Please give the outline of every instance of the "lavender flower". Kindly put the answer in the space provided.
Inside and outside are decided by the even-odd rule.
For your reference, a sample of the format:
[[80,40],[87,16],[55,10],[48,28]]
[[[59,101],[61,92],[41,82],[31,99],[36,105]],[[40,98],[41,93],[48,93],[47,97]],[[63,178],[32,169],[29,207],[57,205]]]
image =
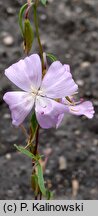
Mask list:
[[[56,62],[52,63],[42,80],[42,70],[40,57],[36,54],[34,54],[14,64],[7,69],[5,71],[5,75],[17,86],[24,91],[8,92],[6,93],[3,98],[7,104],[8,104],[11,111],[12,118],[12,122],[15,126],[19,126],[24,120],[30,112],[30,111],[35,109],[36,117],[40,126],[43,128],[48,128],[60,126],[59,125],[63,117],[65,112],[69,112],[68,103],[66,107],[66,105],[62,103],[60,103],[61,98],[69,97],[74,94],[75,94],[78,88],[78,87],[75,83],[70,72],[70,69],[68,65],[63,65],[58,61],[54,61]],[[83,104],[82,106],[82,112],[79,110],[81,110],[81,106],[78,105],[79,111],[78,115],[83,114],[85,115],[85,111],[83,111]],[[90,110],[92,110],[92,106],[91,103],[89,104],[86,104],[89,110],[89,105],[90,105]],[[73,113],[72,109],[71,109],[70,113]],[[93,113],[92,111],[92,115],[93,117]]]

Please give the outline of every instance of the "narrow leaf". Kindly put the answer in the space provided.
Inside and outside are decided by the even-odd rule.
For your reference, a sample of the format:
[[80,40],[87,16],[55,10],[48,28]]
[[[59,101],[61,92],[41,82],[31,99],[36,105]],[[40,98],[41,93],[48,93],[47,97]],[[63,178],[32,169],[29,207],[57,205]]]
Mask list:
[[41,166],[38,162],[37,168],[38,174],[37,172],[38,180],[39,187],[43,195],[46,196],[46,189],[44,184],[43,171]]
[[35,156],[30,152],[28,150],[21,146],[17,146],[15,143],[14,147],[15,146],[17,150],[31,158],[35,160],[37,160],[36,157],[37,156]]
[[52,62],[57,61],[57,59],[53,54],[49,53],[45,54],[48,56],[46,57],[49,57]]
[[47,0],[40,0],[43,5],[45,6],[47,2]]
[[22,33],[22,37],[24,35],[24,31],[23,22],[23,14],[26,9],[28,5],[27,3],[23,5],[20,10],[19,15],[19,25]]
[[35,195],[35,197],[38,193],[39,189],[38,182],[38,178],[36,174],[32,174],[31,179],[31,185]]
[[46,192],[47,201],[48,200],[50,200],[53,196],[52,191],[51,193],[48,189]]

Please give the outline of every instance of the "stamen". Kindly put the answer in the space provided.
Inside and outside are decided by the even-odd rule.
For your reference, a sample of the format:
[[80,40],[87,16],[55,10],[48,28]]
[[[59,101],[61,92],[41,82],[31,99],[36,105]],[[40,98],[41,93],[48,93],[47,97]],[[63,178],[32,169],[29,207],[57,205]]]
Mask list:
[[39,96],[45,97],[45,95],[42,90],[39,90],[38,93]]
[[69,103],[69,105],[71,105],[75,106],[75,102],[73,101],[67,96],[66,99]]
[[75,110],[71,108],[69,109],[74,112],[79,112],[79,110]]
[[38,91],[38,90],[32,87],[31,88],[32,94],[37,95]]

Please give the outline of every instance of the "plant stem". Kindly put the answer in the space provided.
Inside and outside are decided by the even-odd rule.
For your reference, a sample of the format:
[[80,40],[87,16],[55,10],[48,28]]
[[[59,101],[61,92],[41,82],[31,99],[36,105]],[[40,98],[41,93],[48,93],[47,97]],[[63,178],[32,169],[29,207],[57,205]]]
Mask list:
[[[34,151],[34,155],[38,154],[37,153],[38,146],[39,138],[39,124],[36,132],[36,134],[35,147]],[[38,193],[35,197],[35,200],[38,200],[38,196],[39,192]]]
[[36,7],[37,5],[38,7],[39,1],[40,0],[35,0]]
[[39,46],[40,56],[41,54],[42,68],[42,72],[44,69],[44,61],[43,54],[43,50],[40,38],[38,24],[37,11],[37,6],[36,1],[34,7],[33,5],[34,9],[34,20],[36,32],[36,34]]
[[[40,0],[35,0],[35,3],[33,7],[34,9],[34,22],[36,31],[37,41],[38,39],[39,50],[41,58],[42,66],[42,72],[43,72],[45,68],[43,54],[43,48],[41,42],[39,33],[38,20],[37,12],[37,8],[39,1]],[[36,132],[35,143],[34,155],[36,155],[38,150],[39,136],[39,127],[40,129],[39,124]],[[39,191],[36,197],[35,195],[35,200],[37,200],[38,199]],[[42,198],[42,194],[40,190],[40,201]]]
[[42,193],[40,191],[40,200],[42,200]]
[[36,132],[36,135],[35,146],[34,155],[38,154],[37,153],[38,146],[39,138],[39,124]]
[[28,19],[29,11],[31,7],[31,5],[28,5],[28,6],[25,13],[25,19]]

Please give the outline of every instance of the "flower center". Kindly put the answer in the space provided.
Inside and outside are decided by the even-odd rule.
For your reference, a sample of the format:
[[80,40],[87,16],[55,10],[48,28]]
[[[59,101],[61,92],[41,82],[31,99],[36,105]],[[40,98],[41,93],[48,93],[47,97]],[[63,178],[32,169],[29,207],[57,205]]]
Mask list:
[[37,90],[33,88],[32,89],[32,93],[33,95],[37,95],[38,94],[38,90]]
[[32,94],[36,96],[38,96],[45,97],[45,95],[43,91],[39,89],[39,90],[34,88],[30,89],[32,90]]

